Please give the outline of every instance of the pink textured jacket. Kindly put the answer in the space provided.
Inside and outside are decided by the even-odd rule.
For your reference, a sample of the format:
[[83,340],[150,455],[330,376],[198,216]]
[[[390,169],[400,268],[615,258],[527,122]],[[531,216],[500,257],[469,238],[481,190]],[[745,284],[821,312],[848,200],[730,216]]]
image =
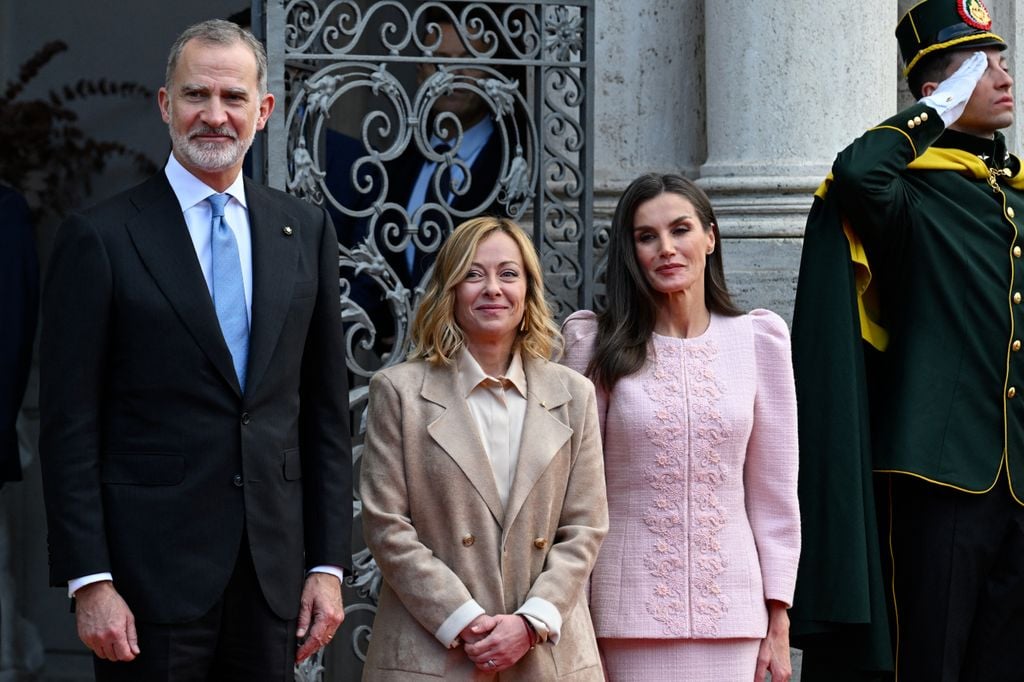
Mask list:
[[[761,638],[767,633],[767,599],[791,604],[800,549],[800,527],[797,497],[797,417],[788,331],[784,320],[767,310],[756,310],[739,317],[713,316],[705,334],[689,340],[653,335],[647,363],[639,372],[619,380],[610,395],[598,388],[597,399],[604,446],[610,527],[591,579],[591,611],[598,638]],[[582,310],[568,317],[563,328],[566,343],[565,364],[583,373],[592,355],[598,329],[594,312]]]

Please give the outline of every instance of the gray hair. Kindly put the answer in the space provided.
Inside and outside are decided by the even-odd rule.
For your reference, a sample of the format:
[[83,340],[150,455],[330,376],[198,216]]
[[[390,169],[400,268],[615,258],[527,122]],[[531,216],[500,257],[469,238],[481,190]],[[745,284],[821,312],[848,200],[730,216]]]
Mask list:
[[184,47],[188,42],[194,39],[203,43],[224,46],[230,46],[240,42],[249,48],[254,54],[257,65],[257,78],[260,96],[267,94],[267,75],[268,63],[264,46],[254,36],[251,32],[232,22],[218,19],[214,19],[198,23],[191,26],[178,36],[171,48],[168,58],[165,76],[165,87],[170,91],[175,70]]

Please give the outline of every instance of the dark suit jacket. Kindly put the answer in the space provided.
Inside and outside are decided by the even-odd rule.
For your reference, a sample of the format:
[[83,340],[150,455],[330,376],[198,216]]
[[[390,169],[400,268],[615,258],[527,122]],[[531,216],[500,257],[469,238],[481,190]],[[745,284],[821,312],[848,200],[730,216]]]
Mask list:
[[[508,216],[498,202],[488,200],[498,181],[498,175],[501,168],[502,152],[501,138],[496,128],[470,167],[470,185],[464,195],[454,195],[451,205],[453,211],[469,213],[467,217],[453,216],[452,221],[456,226],[468,218],[491,213]],[[410,146],[405,153],[388,166],[389,191],[387,200],[406,207],[425,160],[415,146]],[[434,260],[436,253],[417,252],[412,271],[410,271],[404,251],[394,252],[384,246],[378,238],[383,254],[407,287],[415,286]]]
[[[470,167],[471,181],[466,193],[453,198],[451,206],[452,210],[466,213],[468,217],[452,216],[453,225],[457,225],[469,218],[489,214],[508,216],[507,212],[499,202],[489,199],[498,181],[502,158],[501,136],[494,131]],[[352,278],[350,296],[366,312],[376,328],[378,341],[394,335],[394,321],[384,293],[369,276],[361,275]],[[424,162],[424,157],[415,146],[410,146],[403,154],[387,166],[388,191],[386,202],[396,204],[404,208],[407,204]],[[436,253],[417,252],[411,271],[404,250],[393,252],[386,245],[386,241],[378,232],[377,243],[382,254],[406,288],[413,290],[434,261]],[[363,240],[369,227],[365,220],[356,230],[354,238],[344,239],[339,232],[341,243],[351,247]],[[404,225],[404,220],[386,210],[377,222],[378,227],[392,221]],[[441,221],[440,216],[430,216],[428,211],[427,218]]]
[[17,433],[15,428],[17,416],[23,399],[29,372],[38,313],[39,275],[34,236],[28,208],[24,199],[13,190],[0,185],[0,319],[4,328],[0,332],[0,487],[6,481],[17,481],[22,479]]
[[162,172],[146,182],[66,222],[58,232],[44,292],[41,350],[41,450],[48,517],[51,582],[56,585],[95,572],[112,571],[115,585],[139,619],[156,622],[183,622],[204,615],[221,595],[233,569],[244,531],[247,535],[260,584],[271,607],[282,618],[296,617],[305,570],[317,564],[350,565],[351,468],[335,235],[326,212],[290,196],[246,181],[253,249],[253,304],[246,391],[243,396],[178,202]]

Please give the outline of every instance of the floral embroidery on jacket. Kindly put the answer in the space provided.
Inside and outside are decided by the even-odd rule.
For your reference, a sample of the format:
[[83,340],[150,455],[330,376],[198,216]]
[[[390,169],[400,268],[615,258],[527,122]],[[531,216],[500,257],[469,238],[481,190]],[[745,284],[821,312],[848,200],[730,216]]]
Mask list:
[[717,356],[717,348],[709,343],[687,345],[667,343],[657,345],[644,387],[655,406],[653,419],[646,425],[645,434],[658,449],[658,455],[644,467],[644,478],[655,491],[654,501],[644,513],[644,523],[656,537],[651,550],[643,558],[644,566],[657,580],[651,596],[645,603],[648,612],[663,625],[665,634],[675,636],[715,636],[718,632],[718,624],[728,609],[728,597],[723,594],[717,581],[727,564],[718,536],[727,519],[717,495],[717,488],[728,479],[728,469],[720,460],[717,448],[725,439],[726,427],[717,407],[723,391],[709,367]]

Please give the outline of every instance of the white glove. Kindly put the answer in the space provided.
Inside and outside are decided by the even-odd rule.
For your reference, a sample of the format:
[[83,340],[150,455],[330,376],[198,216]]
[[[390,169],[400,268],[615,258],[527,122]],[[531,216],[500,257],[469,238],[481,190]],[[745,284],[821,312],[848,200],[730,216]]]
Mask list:
[[988,68],[988,58],[985,53],[977,51],[964,61],[954,73],[940,83],[932,94],[923,98],[918,101],[935,109],[942,119],[947,128],[956,122],[962,114],[978,82]]

